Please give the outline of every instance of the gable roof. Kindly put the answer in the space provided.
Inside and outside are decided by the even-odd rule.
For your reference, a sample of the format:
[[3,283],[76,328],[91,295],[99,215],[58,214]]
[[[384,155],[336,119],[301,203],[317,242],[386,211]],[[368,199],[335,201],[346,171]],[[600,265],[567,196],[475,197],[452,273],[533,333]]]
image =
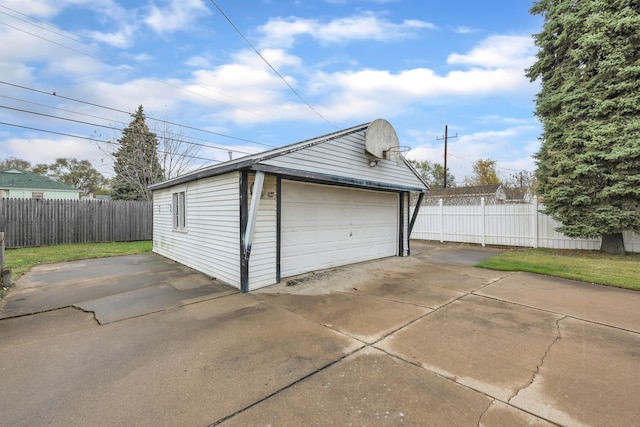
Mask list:
[[[370,167],[364,151],[365,134],[370,124],[370,122],[314,138],[203,168],[173,179],[150,186],[151,190],[156,190],[234,171],[247,169],[272,173],[287,177],[377,189],[425,192],[429,189],[428,185],[409,163],[403,159],[401,164],[389,160],[380,166]],[[356,152],[362,161],[357,166],[361,171],[345,168],[337,173],[336,165],[343,154],[347,157],[349,153],[353,156]]]
[[40,190],[72,191],[79,192],[80,190],[65,184],[61,183],[49,178],[27,171],[17,168],[9,168],[7,169],[0,169],[0,189],[17,189]]

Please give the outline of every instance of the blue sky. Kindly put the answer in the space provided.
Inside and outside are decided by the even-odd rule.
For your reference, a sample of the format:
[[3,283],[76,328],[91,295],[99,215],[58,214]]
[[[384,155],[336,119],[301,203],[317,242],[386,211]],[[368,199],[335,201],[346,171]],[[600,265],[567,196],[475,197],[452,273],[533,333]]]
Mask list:
[[[471,174],[471,164],[479,158],[496,160],[499,173],[504,176],[536,167],[531,157],[538,149],[541,128],[533,114],[535,95],[540,86],[524,77],[524,69],[534,62],[536,49],[530,36],[541,29],[542,19],[529,14],[530,0],[494,1],[461,0],[439,1],[367,0],[215,0],[56,0],[4,0],[0,5],[0,106],[0,158],[17,157],[35,163],[52,163],[59,156],[90,160],[102,173],[110,174],[110,165],[96,142],[50,132],[107,140],[119,138],[119,129],[131,121],[129,116],[116,110],[132,112],[142,103],[152,130],[164,120],[189,127],[172,129],[190,141],[219,148],[200,147],[196,166],[228,159],[228,150],[236,150],[235,156],[296,142],[381,118],[391,121],[403,146],[411,147],[407,157],[443,163],[443,136],[445,124],[456,137],[448,142],[448,164],[458,183]],[[239,30],[297,92],[302,100],[269,68],[217,9],[216,3]]]

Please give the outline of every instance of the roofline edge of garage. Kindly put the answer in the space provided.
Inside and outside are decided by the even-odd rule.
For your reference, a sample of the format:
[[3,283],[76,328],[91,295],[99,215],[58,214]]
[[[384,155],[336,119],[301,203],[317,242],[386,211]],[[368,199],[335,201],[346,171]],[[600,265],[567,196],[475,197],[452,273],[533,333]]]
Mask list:
[[279,167],[257,163],[250,166],[250,170],[259,171],[279,176],[285,179],[289,179],[311,183],[324,184],[332,184],[350,187],[387,191],[413,192],[426,193],[429,189],[420,187],[401,186],[379,182],[370,181],[319,173]]

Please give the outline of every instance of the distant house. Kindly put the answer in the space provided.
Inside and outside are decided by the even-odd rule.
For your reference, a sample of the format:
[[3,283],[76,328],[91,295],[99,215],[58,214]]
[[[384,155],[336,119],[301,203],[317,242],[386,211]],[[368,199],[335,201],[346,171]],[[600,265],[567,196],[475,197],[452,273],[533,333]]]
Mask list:
[[443,189],[438,189],[432,188],[427,196],[423,200],[423,205],[435,205],[439,204],[439,200],[443,199],[443,205],[479,205],[483,197],[486,204],[521,203],[529,203],[531,198],[531,193],[530,189],[524,188],[518,189],[506,188],[499,184],[492,184],[491,185],[460,187],[455,187]]
[[34,173],[17,168],[11,168],[7,169],[0,169],[0,198],[30,198],[57,199],[80,200],[81,190],[75,188],[58,182],[49,178],[38,175]]

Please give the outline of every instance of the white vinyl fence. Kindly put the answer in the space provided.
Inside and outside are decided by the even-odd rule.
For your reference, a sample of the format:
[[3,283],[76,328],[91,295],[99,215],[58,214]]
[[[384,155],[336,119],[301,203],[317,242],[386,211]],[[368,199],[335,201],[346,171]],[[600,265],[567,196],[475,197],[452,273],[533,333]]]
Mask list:
[[[554,230],[562,225],[544,213],[544,207],[534,196],[533,203],[485,205],[483,199],[480,205],[470,205],[456,206],[439,204],[435,206],[421,206],[411,234],[412,239],[432,240],[452,242],[472,243],[483,245],[497,245],[527,247],[540,247],[562,249],[573,249],[596,250],[600,248],[600,239],[574,239]],[[640,252],[640,235],[629,231],[624,233],[625,249],[629,252]]]

